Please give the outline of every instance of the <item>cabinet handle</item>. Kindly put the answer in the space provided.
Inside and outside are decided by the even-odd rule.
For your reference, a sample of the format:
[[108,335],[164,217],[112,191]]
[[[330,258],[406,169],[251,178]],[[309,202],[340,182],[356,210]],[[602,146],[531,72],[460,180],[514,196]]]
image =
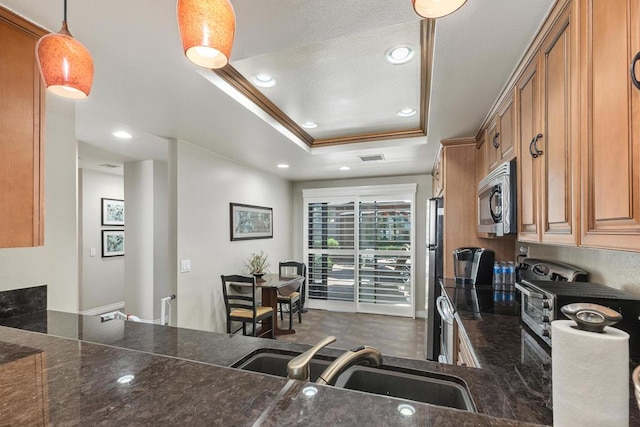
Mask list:
[[493,146],[497,149],[500,145],[498,141],[498,138],[500,134],[499,132],[495,134],[492,141]]
[[530,154],[534,159],[539,157],[539,156],[543,154],[543,151],[539,150],[537,147],[537,141],[543,137],[542,133],[538,133],[532,140],[529,147]]
[[635,72],[635,68],[636,64],[640,58],[640,52],[638,52],[634,57],[630,66],[630,73],[632,81],[634,85],[637,89],[640,89],[640,82],[637,80]]

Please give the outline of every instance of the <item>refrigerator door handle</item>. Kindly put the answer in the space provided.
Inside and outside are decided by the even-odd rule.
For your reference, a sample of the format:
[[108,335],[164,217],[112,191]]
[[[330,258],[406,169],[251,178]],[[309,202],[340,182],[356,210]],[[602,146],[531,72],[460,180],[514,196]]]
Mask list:
[[431,249],[435,248],[437,243],[436,241],[437,237],[436,234],[437,212],[437,205],[436,200],[429,200],[428,205],[428,217],[429,221],[428,228],[428,248]]

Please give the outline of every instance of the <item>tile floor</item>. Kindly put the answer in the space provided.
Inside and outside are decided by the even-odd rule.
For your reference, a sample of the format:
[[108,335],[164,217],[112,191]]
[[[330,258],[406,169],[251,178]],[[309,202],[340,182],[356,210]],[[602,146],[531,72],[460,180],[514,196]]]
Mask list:
[[[345,313],[311,309],[302,315],[302,324],[298,323],[297,313],[294,314],[293,327],[296,331],[296,334],[279,336],[277,340],[308,344],[314,344],[329,335],[336,336],[337,340],[330,347],[347,349],[362,345],[367,345],[378,348],[385,355],[417,359],[424,359],[424,339],[425,319],[418,318],[414,319],[409,318],[358,313]],[[281,327],[288,327],[288,313],[284,313],[284,322],[279,323]]]

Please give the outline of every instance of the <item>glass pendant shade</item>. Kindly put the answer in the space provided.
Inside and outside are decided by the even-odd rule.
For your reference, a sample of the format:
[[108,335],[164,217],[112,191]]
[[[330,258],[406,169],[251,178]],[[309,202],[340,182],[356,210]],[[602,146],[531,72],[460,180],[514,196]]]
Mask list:
[[466,3],[466,0],[412,0],[415,12],[419,15],[425,18],[439,18],[453,13]]
[[46,35],[40,38],[36,46],[36,55],[41,75],[47,89],[57,95],[74,99],[82,99],[88,97],[92,85],[94,69],[93,60],[89,51],[78,41],[72,37],[68,30],[66,21],[63,21],[62,29],[58,33]]
[[179,28],[185,54],[189,60],[198,65],[209,69],[221,68],[228,64],[231,53],[235,31],[235,13],[230,0],[177,0],[177,15]]

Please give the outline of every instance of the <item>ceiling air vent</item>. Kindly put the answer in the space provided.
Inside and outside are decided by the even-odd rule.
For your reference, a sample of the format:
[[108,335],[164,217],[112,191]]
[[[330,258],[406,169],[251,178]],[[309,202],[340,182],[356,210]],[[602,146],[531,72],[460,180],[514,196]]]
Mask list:
[[374,154],[376,155],[359,156],[362,161],[365,162],[379,161],[384,160],[384,156],[381,154]]
[[118,168],[121,166],[117,165],[105,163],[106,164],[100,164],[99,166],[101,167],[113,169]]

